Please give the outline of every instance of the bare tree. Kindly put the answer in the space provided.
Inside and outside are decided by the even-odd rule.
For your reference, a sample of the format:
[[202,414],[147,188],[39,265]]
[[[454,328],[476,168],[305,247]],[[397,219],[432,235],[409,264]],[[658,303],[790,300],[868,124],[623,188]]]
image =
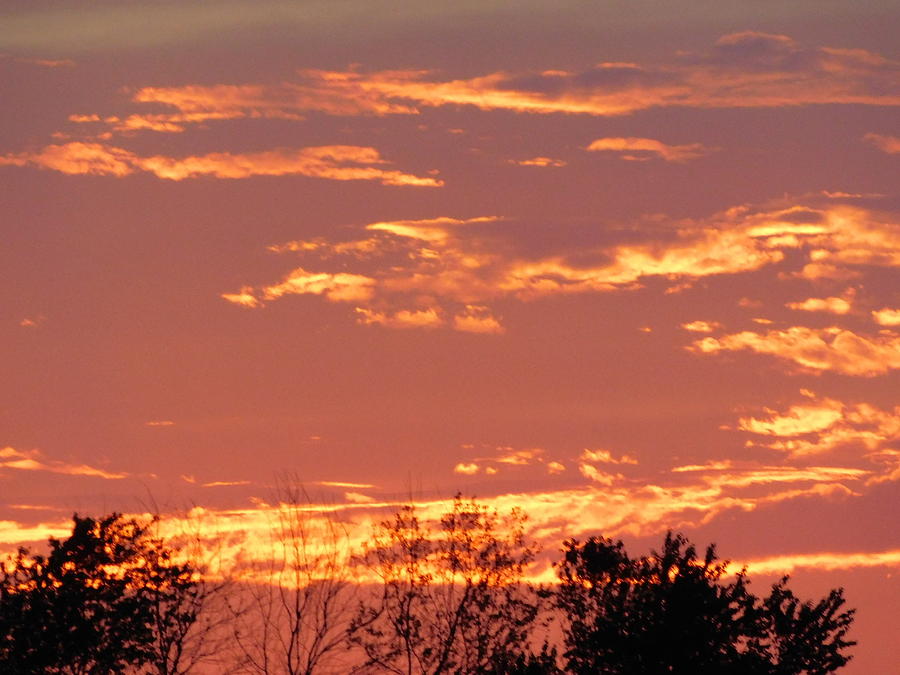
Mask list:
[[405,506],[390,520],[382,522],[373,534],[372,543],[362,558],[365,564],[382,582],[380,596],[361,606],[349,632],[350,641],[364,652],[365,660],[354,672],[386,672],[401,675],[505,672],[505,665],[514,663],[525,655],[539,610],[539,600],[533,588],[522,579],[537,550],[525,539],[523,527],[526,518],[518,509],[503,517],[472,500],[464,500],[457,494],[451,510],[443,515],[437,529],[419,519],[414,506]]
[[[181,516],[172,516],[165,520],[155,519],[157,533],[146,554],[158,568],[164,569],[181,561],[186,563],[186,573],[169,582],[169,587],[153,588],[149,600],[154,635],[153,656],[151,662],[151,672],[161,675],[185,675],[207,666],[221,663],[220,656],[227,633],[229,617],[225,611],[225,597],[232,584],[221,562],[216,527],[204,518],[205,512],[201,510],[192,510]],[[159,532],[161,523],[171,530],[180,524],[180,531],[169,532],[165,540],[172,543],[172,547],[162,546],[163,539]]]
[[354,609],[356,588],[351,576],[348,533],[327,507],[313,505],[306,492],[294,478],[279,481],[276,490],[277,497],[266,560],[254,564],[239,584],[229,603],[232,620],[232,637],[239,654],[238,671],[264,674],[311,675],[324,672],[347,672],[340,661],[346,642],[346,631]]

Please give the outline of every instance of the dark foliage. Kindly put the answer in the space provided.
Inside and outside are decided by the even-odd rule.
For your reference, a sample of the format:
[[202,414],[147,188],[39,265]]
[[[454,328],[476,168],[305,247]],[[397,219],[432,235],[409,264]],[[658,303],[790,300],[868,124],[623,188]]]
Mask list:
[[751,594],[743,572],[732,579],[725,576],[726,563],[719,561],[711,545],[700,559],[695,549],[683,536],[668,534],[661,552],[633,559],[628,556],[621,541],[593,537],[583,544],[573,540],[565,542],[564,557],[557,569],[561,583],[554,600],[564,619],[567,671],[578,674],[605,674],[654,675],[659,673],[808,675],[828,674],[847,663],[846,649],[855,643],[844,640],[854,611],[840,611],[845,602],[839,589],[817,603],[799,601],[786,587],[787,577],[773,587],[770,596],[761,599]]
[[0,570],[0,673],[118,673],[144,666],[161,673],[179,672],[177,663],[184,637],[196,618],[197,606],[190,601],[198,583],[192,566],[175,562],[161,540],[150,537],[147,526],[114,514],[99,520],[74,516],[72,536],[65,540],[50,539],[49,555],[31,554],[24,548]]

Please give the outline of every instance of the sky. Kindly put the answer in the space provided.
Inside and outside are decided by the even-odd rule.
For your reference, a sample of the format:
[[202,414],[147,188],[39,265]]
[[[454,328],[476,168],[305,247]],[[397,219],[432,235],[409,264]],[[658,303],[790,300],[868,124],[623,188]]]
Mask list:
[[64,533],[71,513],[197,508],[248,538],[277,500],[276,484],[288,474],[362,530],[408,498],[438,511],[457,490],[502,509],[522,506],[550,559],[566,537],[620,536],[634,552],[650,550],[671,527],[759,574],[757,591],[786,571],[809,597],[841,585],[859,612],[853,635],[859,642],[847,674],[886,672],[898,660],[900,431],[900,8],[886,0],[544,2],[214,1],[13,1],[0,9],[0,260],[4,292],[0,310],[0,541],[6,549]]

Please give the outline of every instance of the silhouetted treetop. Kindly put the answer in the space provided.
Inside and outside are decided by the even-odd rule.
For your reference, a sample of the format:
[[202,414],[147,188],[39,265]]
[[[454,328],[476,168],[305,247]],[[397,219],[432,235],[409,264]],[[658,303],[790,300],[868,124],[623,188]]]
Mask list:
[[565,542],[563,559],[556,568],[561,583],[554,597],[564,623],[567,671],[578,674],[655,674],[660,673],[810,675],[829,673],[848,663],[847,649],[855,643],[845,639],[854,611],[841,611],[844,601],[841,590],[835,590],[818,602],[800,602],[787,587],[787,576],[773,586],[770,595],[761,599],[749,592],[746,575],[726,576],[727,563],[718,560],[714,546],[708,546],[702,558],[684,536],[667,534],[661,551],[631,559],[620,542],[596,536],[583,543],[573,540]]
[[50,538],[48,555],[34,554],[22,548],[12,560],[0,565],[0,673],[119,673],[146,665],[161,673],[177,673],[184,635],[196,619],[199,608],[191,602],[200,583],[192,564],[176,562],[163,540],[151,536],[148,524],[114,514],[100,519],[73,517],[72,535],[64,540]]

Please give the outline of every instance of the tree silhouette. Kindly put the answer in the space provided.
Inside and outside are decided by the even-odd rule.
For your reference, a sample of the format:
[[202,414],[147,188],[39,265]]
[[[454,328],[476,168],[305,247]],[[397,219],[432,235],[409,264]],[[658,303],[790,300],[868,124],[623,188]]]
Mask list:
[[200,580],[191,564],[177,562],[162,540],[149,536],[148,525],[114,514],[100,519],[73,517],[73,533],[65,540],[49,539],[50,552],[45,556],[20,549],[16,556],[0,566],[0,673],[65,673],[74,675],[116,673],[145,666],[162,673],[179,673],[180,647],[197,616],[196,594]]
[[295,477],[280,479],[276,491],[277,508],[270,532],[268,559],[250,567],[242,583],[235,586],[229,600],[231,636],[238,653],[237,672],[258,674],[309,675],[320,672],[340,672],[346,645],[346,631],[355,609],[356,586],[348,564],[350,546],[347,533],[326,509],[313,506],[309,497]]
[[402,508],[392,519],[381,523],[373,533],[372,544],[364,556],[365,565],[382,580],[380,596],[374,602],[364,603],[349,632],[350,641],[364,651],[365,661],[357,671],[436,675],[442,673],[508,673],[531,662],[525,655],[539,606],[537,595],[523,580],[524,571],[535,555],[535,548],[525,540],[523,529],[524,515],[516,510],[504,518],[473,501],[464,501],[458,494],[450,511],[444,514],[437,531],[419,518],[413,505]]
[[655,675],[659,673],[809,675],[830,673],[847,663],[846,649],[856,643],[844,639],[853,617],[853,610],[841,611],[844,601],[841,590],[835,590],[817,603],[799,601],[786,587],[787,577],[774,585],[769,596],[760,600],[748,591],[749,582],[742,571],[731,580],[725,577],[727,563],[718,560],[714,546],[708,546],[702,560],[684,536],[667,534],[662,550],[645,557],[629,558],[621,542],[595,536],[582,544],[574,540],[566,541],[563,560],[556,566],[560,582],[554,601],[563,618],[568,673]]

